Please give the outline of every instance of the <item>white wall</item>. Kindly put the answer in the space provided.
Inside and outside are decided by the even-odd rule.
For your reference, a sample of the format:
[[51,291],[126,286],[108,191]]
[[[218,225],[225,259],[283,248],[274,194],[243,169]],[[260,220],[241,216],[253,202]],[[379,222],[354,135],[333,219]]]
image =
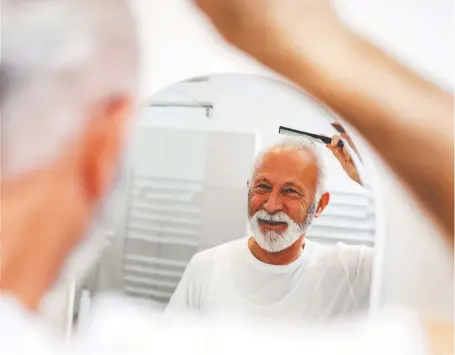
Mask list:
[[[181,0],[168,0],[164,3],[160,0],[135,0],[143,45],[143,75],[142,96],[147,99],[158,90],[187,78],[206,74],[232,72],[272,74],[249,59],[235,51],[230,51],[210,29],[208,25],[191,7],[191,1]],[[388,202],[385,211],[388,222],[385,261],[384,284],[381,286],[386,304],[396,304],[422,310],[431,315],[453,315],[453,303],[449,301],[453,294],[453,275],[441,270],[452,270],[452,263],[436,240],[436,233],[429,228],[427,219],[411,202],[410,197],[393,179],[388,171],[380,170],[379,181],[383,182],[384,199]],[[420,72],[453,87],[453,1],[449,0],[340,0],[336,2],[346,21],[379,43],[392,54],[397,56]],[[441,295],[446,295],[444,301],[440,302]],[[421,277],[425,282],[417,281]],[[376,165],[382,164],[378,159]]]
[[[129,188],[130,192],[129,211],[124,218],[127,224],[126,233],[118,236],[126,239],[124,257],[116,261],[122,264],[126,291],[131,295],[142,297],[147,296],[161,302],[167,302],[178,283],[185,267],[193,255],[197,252],[246,235],[246,185],[247,175],[254,156],[255,142],[255,134],[245,133],[209,132],[205,131],[163,127],[153,127],[149,125],[139,125],[135,138]],[[190,109],[176,111],[170,108],[173,118],[180,115],[184,120],[192,119]],[[158,114],[157,119],[164,118]]]

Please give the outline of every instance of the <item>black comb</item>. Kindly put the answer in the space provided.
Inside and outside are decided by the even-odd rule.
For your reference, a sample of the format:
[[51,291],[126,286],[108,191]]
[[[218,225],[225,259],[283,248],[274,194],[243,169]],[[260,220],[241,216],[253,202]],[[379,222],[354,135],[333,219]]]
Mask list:
[[[325,144],[331,144],[332,140],[330,137],[315,134],[303,131],[301,131],[282,126],[280,126],[279,129],[279,134],[286,134],[287,132],[296,135],[303,135],[311,138],[314,140],[321,142]],[[344,144],[340,139],[337,145],[339,148],[343,148]]]

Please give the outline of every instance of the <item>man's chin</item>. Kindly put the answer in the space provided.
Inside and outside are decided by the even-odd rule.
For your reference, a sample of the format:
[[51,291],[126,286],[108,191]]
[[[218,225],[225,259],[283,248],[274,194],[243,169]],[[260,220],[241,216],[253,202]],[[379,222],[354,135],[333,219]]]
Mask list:
[[297,235],[282,234],[275,231],[269,231],[271,230],[265,231],[265,230],[253,235],[253,237],[260,247],[266,251],[270,253],[275,253],[280,252],[290,247],[298,240],[300,236],[296,234]]
[[290,246],[286,242],[282,236],[278,235],[268,234],[270,235],[265,235],[259,236],[254,238],[260,247],[265,251],[269,253],[276,253],[280,252],[284,250]]

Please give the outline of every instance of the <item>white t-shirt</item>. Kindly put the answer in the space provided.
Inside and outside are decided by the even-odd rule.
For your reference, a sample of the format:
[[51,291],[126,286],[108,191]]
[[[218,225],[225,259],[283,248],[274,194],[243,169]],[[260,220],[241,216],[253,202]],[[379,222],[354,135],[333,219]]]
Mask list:
[[340,243],[332,245],[323,245],[307,239],[300,258],[288,265],[272,265],[263,263],[254,257],[248,247],[248,238],[242,238],[201,252],[195,255],[189,263],[179,284],[166,309],[166,314],[175,315],[186,313],[196,313],[202,315],[224,315],[233,316],[290,320],[323,321],[350,313],[356,310],[364,309],[368,306],[373,254],[373,249],[365,246],[353,246]]

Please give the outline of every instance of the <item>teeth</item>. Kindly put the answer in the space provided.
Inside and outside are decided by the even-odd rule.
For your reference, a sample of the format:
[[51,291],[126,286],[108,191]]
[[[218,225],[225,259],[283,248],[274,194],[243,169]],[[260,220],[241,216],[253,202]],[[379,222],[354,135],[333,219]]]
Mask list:
[[276,221],[262,220],[265,222],[271,224],[280,224],[285,222]]

